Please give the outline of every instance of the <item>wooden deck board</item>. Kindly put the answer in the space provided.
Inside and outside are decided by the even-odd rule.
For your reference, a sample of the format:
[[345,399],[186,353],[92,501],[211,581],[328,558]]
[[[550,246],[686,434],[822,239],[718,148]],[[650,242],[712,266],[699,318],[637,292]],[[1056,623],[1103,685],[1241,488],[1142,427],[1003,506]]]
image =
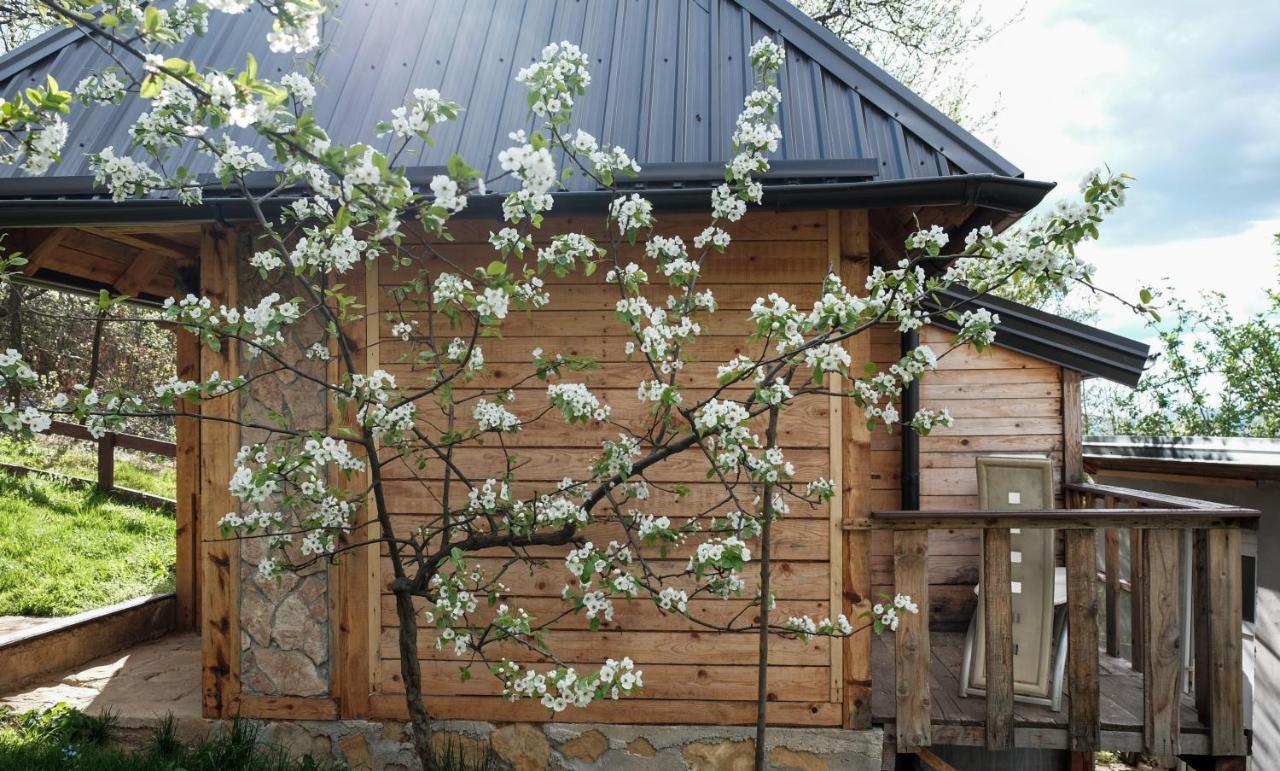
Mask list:
[[[985,702],[981,696],[960,697],[959,685],[963,652],[964,634],[931,632],[931,719],[935,725],[954,726],[982,726],[985,715]],[[1142,675],[1125,660],[1108,656],[1100,650],[1101,722],[1105,732],[1136,733],[1140,742],[1143,726]],[[894,724],[895,714],[893,642],[889,635],[875,638],[872,648],[873,691],[872,698],[872,722],[880,726]],[[1015,727],[1065,732],[1068,720],[1064,697],[1064,710],[1058,713],[1044,706],[1015,702]],[[1209,729],[1198,719],[1191,696],[1184,695],[1181,701],[1182,734],[1205,734]],[[1019,736],[1041,736],[1042,732],[1020,732]]]

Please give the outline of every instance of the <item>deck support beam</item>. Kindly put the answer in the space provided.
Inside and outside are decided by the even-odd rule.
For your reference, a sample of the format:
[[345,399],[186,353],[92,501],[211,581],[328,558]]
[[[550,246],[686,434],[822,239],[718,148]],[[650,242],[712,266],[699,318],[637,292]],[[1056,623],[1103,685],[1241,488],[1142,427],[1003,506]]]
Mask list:
[[1107,655],[1119,658],[1121,650],[1120,629],[1120,546],[1119,539],[1120,531],[1114,528],[1105,529],[1104,560],[1106,588],[1106,618],[1105,622]]
[[1196,640],[1206,646],[1196,656],[1197,686],[1207,693],[1197,693],[1197,704],[1201,709],[1201,720],[1210,726],[1212,754],[1219,757],[1244,756],[1247,752],[1243,721],[1242,666],[1242,583],[1240,553],[1240,534],[1238,530],[1207,530],[1199,540],[1203,551],[1200,561],[1203,568],[1197,577],[1200,612],[1206,623]]
[[983,553],[984,564],[982,594],[984,609],[986,644],[986,747],[992,750],[1012,750],[1014,737],[1013,712],[1014,681],[1013,676],[1013,658],[1011,576],[1011,535],[1008,528],[988,528],[983,531],[984,544]]
[[1069,749],[1078,754],[1090,754],[1100,749],[1100,707],[1096,573],[1096,542],[1094,530],[1070,529],[1065,531],[1068,620],[1068,658],[1067,675],[1069,691],[1069,720],[1068,735]]
[[1144,739],[1148,752],[1161,758],[1172,758],[1179,754],[1181,669],[1182,663],[1181,627],[1179,619],[1179,578],[1180,532],[1172,529],[1150,529],[1143,534],[1141,555],[1148,588],[1143,603],[1145,614],[1141,619],[1145,649],[1143,653]]
[[909,595],[920,606],[920,614],[902,614],[895,636],[897,661],[895,669],[895,687],[897,711],[896,746],[898,752],[911,753],[931,745],[930,650],[928,620],[928,530],[902,530],[894,533],[894,575],[896,592]]

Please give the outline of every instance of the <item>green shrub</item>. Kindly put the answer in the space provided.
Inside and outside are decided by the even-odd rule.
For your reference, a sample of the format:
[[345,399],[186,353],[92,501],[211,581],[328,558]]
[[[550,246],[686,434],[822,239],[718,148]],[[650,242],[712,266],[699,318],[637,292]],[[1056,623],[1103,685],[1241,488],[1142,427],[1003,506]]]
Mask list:
[[0,771],[342,771],[343,765],[310,757],[290,758],[284,748],[262,741],[260,723],[235,719],[227,730],[191,747],[186,746],[177,738],[176,724],[171,716],[159,721],[155,729],[151,745],[145,752],[131,752],[111,747],[109,743],[116,723],[113,715],[90,716],[63,703],[45,710],[19,713],[0,707]]

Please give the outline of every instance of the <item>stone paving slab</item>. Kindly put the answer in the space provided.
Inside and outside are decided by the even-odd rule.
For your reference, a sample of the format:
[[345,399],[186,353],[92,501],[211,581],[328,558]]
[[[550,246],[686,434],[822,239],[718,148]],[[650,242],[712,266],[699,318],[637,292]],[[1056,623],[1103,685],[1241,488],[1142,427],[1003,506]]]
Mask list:
[[201,705],[200,688],[200,638],[194,634],[173,634],[93,661],[76,670],[44,678],[16,693],[0,696],[0,703],[19,711],[47,708],[61,701],[91,713],[111,710],[123,721],[153,721],[170,713],[179,718],[199,718]]
[[10,616],[0,615],[0,643],[19,633],[59,620],[55,618],[40,617]]

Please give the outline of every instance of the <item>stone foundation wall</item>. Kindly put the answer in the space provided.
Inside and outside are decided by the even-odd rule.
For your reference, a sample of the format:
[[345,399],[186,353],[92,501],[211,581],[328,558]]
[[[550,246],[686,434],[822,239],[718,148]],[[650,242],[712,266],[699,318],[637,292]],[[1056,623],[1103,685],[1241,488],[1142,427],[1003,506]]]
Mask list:
[[[436,724],[436,739],[471,757],[478,757],[490,746],[505,767],[517,771],[657,770],[662,771],[752,771],[755,730],[749,727],[635,726],[590,724],[494,724],[476,721],[442,721]],[[362,721],[274,721],[263,724],[263,740],[287,748],[291,754],[342,761],[355,771],[412,771],[417,768],[406,724]],[[883,737],[881,730],[853,731],[834,729],[771,728],[768,735],[770,768],[780,771],[880,771]],[[181,723],[178,730],[184,740],[195,741],[225,728],[225,722],[201,720]],[[140,744],[150,739],[152,726],[124,726],[127,741],[130,731],[136,732]]]

